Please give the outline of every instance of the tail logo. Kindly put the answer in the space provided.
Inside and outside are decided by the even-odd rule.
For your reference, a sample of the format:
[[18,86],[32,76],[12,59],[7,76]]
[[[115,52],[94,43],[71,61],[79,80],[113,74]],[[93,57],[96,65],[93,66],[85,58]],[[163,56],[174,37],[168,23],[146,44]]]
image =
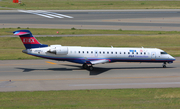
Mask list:
[[21,37],[21,39],[24,45],[25,44],[41,44],[33,37]]
[[34,41],[34,39],[30,39],[24,38],[23,41],[23,43],[33,43]]

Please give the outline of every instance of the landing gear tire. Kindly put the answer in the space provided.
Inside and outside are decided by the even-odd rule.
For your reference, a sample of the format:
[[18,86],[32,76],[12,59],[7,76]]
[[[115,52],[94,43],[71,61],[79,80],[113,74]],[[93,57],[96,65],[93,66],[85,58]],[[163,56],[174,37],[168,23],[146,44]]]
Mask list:
[[94,69],[93,66],[89,66],[89,70],[92,71]]
[[82,66],[83,69],[87,69],[88,67],[88,66],[85,62]]
[[166,62],[163,63],[163,68],[166,68]]

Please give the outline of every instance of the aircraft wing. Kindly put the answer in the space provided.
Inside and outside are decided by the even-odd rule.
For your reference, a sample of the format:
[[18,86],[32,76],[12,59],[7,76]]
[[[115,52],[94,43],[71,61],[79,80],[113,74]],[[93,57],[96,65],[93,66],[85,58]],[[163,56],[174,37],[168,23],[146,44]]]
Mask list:
[[90,61],[89,62],[94,65],[95,64],[101,64],[110,62],[110,60],[104,59],[100,60]]

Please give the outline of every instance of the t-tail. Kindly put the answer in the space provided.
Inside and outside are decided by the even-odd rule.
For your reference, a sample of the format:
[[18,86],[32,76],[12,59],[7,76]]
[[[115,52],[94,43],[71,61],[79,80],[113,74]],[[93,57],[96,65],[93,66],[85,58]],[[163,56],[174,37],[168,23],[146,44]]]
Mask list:
[[37,48],[48,47],[48,45],[42,44],[35,38],[29,30],[19,30],[12,32],[15,34],[13,35],[18,35],[23,43],[26,49]]

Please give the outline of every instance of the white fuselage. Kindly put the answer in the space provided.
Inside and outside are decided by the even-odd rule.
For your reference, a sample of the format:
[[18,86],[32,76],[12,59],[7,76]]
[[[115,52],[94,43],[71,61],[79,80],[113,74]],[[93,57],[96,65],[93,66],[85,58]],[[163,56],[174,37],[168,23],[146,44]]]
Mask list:
[[[171,63],[176,59],[172,57],[172,56],[163,51],[163,50],[155,48],[126,48],[106,47],[89,47],[71,46],[51,45],[52,46],[41,48],[28,49],[24,51],[22,52],[24,52],[31,55],[44,58],[62,61],[68,61],[82,64],[87,62],[88,61],[94,62],[96,64],[100,63],[113,62],[160,62],[165,63],[163,62]],[[107,61],[102,61],[102,62],[99,60],[109,60]]]

